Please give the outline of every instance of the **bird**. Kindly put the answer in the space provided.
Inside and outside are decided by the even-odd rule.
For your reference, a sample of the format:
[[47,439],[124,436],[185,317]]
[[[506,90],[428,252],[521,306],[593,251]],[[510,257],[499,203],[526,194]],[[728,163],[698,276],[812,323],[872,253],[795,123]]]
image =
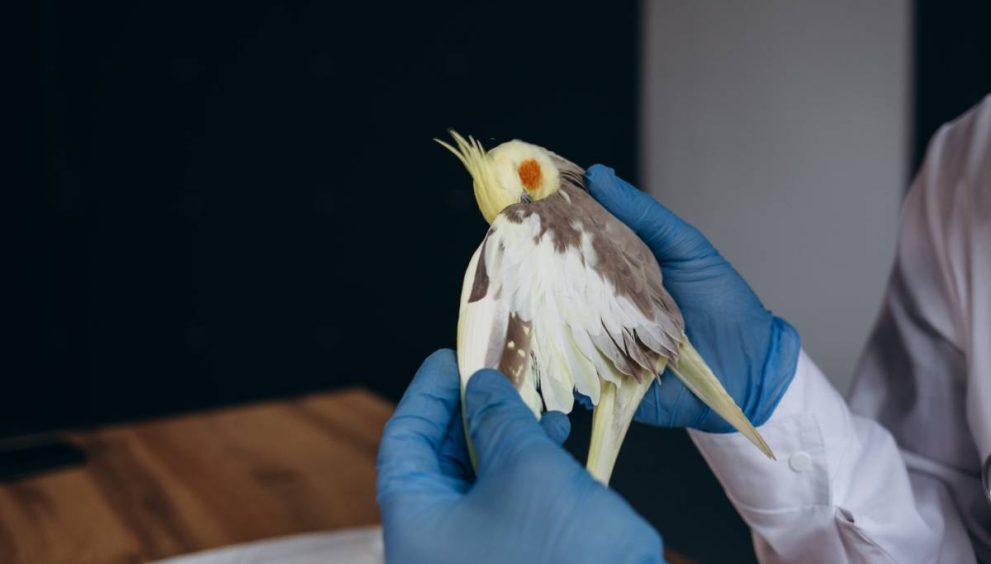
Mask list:
[[[468,264],[463,280],[457,328],[457,356],[463,396],[468,379],[480,368],[494,368],[506,375],[538,420],[545,411],[571,412],[576,392],[588,398],[593,407],[592,432],[585,468],[601,483],[608,485],[622,444],[641,399],[667,367],[694,394],[773,460],[775,455],[687,338],[680,308],[663,286],[662,272],[656,258],[636,234],[589,195],[582,167],[542,147],[519,140],[507,141],[487,151],[478,139],[449,130],[454,143],[434,140],[456,156],[471,175],[475,199],[489,229]],[[465,424],[469,455],[476,468],[478,462]]]

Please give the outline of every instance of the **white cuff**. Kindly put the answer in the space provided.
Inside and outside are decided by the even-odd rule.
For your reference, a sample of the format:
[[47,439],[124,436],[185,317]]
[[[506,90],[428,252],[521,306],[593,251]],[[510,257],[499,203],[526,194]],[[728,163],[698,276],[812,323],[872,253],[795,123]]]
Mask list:
[[690,429],[689,434],[726,490],[728,496],[749,521],[747,513],[774,512],[802,507],[831,504],[830,489],[831,464],[844,457],[838,450],[849,440],[857,441],[846,404],[803,350],[800,354],[794,379],[769,420],[758,429],[776,456],[776,460],[769,460],[740,433],[714,434]]

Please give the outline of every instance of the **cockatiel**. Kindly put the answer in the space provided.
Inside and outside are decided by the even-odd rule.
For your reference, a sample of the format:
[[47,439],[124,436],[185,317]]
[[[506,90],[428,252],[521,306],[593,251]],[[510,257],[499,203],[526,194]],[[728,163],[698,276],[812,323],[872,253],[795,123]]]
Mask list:
[[497,368],[509,378],[538,419],[543,410],[572,411],[575,390],[589,398],[594,406],[592,435],[586,468],[602,483],[607,484],[632,417],[650,385],[669,366],[687,388],[773,459],[771,450],[690,343],[679,308],[663,286],[661,270],[650,250],[634,233],[591,197],[584,185],[584,169],[539,146],[513,139],[486,152],[478,141],[451,131],[456,147],[437,139],[460,160],[472,176],[476,201],[490,229],[470,261],[463,283],[457,338],[457,355],[463,391],[469,377],[480,368]]

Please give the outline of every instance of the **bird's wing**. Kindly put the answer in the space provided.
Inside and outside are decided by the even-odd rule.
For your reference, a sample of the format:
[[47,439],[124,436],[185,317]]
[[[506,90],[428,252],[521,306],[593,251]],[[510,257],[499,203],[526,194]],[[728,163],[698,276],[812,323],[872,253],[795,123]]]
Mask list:
[[559,192],[540,201],[511,206],[498,215],[471,262],[464,281],[458,331],[458,355],[463,379],[482,367],[500,368],[513,382],[529,406],[539,415],[541,409],[569,412],[573,405],[573,389],[599,403],[600,378],[617,383],[623,378],[653,378],[666,360],[676,360],[684,333],[681,314],[661,284],[661,272],[654,257],[636,235],[604,209],[584,191],[567,186]]

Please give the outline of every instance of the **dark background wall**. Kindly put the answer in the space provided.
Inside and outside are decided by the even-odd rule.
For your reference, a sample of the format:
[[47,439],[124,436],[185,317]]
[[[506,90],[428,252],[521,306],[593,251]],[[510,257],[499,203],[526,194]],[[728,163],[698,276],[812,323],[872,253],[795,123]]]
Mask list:
[[940,126],[958,116],[991,92],[991,33],[987,24],[991,21],[991,3],[972,1],[939,2],[934,0],[915,0],[915,42],[914,111],[913,175],[921,162],[925,148],[930,138]]
[[582,163],[607,162],[629,175],[635,170],[638,39],[635,1],[617,2],[602,10],[593,2],[546,3],[206,2],[111,2],[98,5],[51,1],[40,3],[41,182],[26,211],[29,219],[22,233],[24,293],[16,316],[24,328],[5,369],[13,388],[3,395],[1,434],[135,417],[360,383],[397,399],[421,359],[436,347],[453,346],[461,275],[486,226],[475,206],[467,172],[432,140],[451,126],[494,144],[516,136],[546,145]]

